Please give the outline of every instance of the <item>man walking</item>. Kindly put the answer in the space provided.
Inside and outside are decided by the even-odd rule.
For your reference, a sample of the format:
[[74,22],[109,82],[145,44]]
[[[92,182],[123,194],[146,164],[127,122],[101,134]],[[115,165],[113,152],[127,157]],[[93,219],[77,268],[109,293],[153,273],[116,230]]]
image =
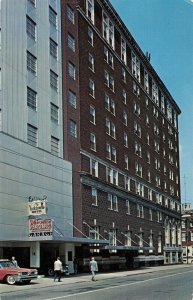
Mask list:
[[62,281],[61,280],[62,265],[62,262],[60,261],[60,257],[57,257],[57,259],[54,263],[54,282],[58,277],[58,282]]
[[93,256],[90,262],[90,268],[92,275],[91,281],[92,279],[92,281],[96,281],[95,276],[95,272],[99,271],[98,270],[98,265]]

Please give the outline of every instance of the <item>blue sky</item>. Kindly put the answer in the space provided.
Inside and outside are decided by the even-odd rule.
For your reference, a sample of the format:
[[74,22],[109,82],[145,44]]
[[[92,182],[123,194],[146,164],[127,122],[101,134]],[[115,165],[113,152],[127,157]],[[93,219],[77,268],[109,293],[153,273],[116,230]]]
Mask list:
[[112,4],[144,53],[147,51],[151,54],[151,63],[154,68],[172,95],[182,112],[179,117],[180,147],[181,193],[182,203],[187,202],[191,202],[193,208],[193,0],[110,0]]

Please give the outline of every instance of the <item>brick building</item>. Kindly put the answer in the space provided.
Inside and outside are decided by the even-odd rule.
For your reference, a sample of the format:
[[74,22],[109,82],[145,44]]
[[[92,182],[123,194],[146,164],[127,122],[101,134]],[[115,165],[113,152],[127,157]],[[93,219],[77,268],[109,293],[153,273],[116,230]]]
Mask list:
[[[178,136],[178,117],[180,109],[164,84],[150,63],[150,54],[145,55],[111,4],[108,0],[87,0],[77,1],[67,0],[61,2],[62,15],[63,83],[64,117],[64,145],[65,159],[71,161],[73,166],[73,191],[74,237],[85,237],[97,239],[95,245],[75,244],[75,254],[83,261],[88,258],[94,253],[100,265],[107,268],[116,261],[120,267],[120,261],[127,262],[129,268],[147,263],[151,264],[160,263],[174,263],[181,262],[182,251],[181,244],[180,213],[179,141]],[[101,239],[107,240],[106,247],[97,242]]]
[[191,204],[192,203],[185,203],[183,204],[182,205],[182,238],[183,256],[183,263],[190,264],[188,263],[193,263],[193,210]]

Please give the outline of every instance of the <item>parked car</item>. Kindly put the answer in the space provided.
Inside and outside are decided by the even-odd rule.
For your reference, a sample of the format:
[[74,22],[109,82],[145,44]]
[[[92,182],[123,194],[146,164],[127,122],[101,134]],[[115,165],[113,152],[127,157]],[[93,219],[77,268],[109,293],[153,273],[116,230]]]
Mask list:
[[0,259],[0,281],[4,281],[11,285],[15,284],[16,282],[29,283],[33,279],[37,279],[38,275],[38,271],[36,269],[32,269],[16,267],[15,266],[9,259]]

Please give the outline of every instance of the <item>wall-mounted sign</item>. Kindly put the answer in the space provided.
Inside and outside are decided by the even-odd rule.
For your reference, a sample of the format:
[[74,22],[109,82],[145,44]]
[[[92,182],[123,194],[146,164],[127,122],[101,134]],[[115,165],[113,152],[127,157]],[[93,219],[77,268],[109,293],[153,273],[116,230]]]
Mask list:
[[53,221],[50,219],[41,220],[35,219],[30,219],[29,222],[29,238],[40,239],[52,239],[53,231]]
[[30,202],[28,202],[28,215],[41,215],[46,214],[47,210],[47,201],[45,200],[41,200],[41,199],[39,200],[34,200]]

